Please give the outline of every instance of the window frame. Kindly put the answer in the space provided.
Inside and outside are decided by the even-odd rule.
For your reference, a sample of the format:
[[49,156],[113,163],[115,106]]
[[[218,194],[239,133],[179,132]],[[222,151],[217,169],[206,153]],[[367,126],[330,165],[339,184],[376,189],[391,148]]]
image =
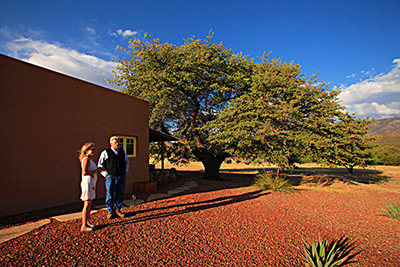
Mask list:
[[[119,147],[122,147],[126,153],[129,159],[130,158],[137,157],[137,137],[135,136],[129,136],[117,135],[117,136],[119,139],[120,144]],[[128,150],[127,147],[128,143],[127,140],[133,140],[133,154],[128,154]]]

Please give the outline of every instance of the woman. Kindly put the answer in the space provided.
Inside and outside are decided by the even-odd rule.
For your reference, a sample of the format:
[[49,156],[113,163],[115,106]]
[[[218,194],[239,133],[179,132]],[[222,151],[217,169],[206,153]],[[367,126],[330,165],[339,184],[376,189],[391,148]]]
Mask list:
[[97,173],[98,173],[104,170],[102,167],[98,168],[96,164],[93,162],[93,158],[95,149],[95,144],[91,142],[84,144],[79,151],[79,160],[81,164],[82,175],[81,188],[82,192],[81,196],[81,200],[84,201],[84,204],[82,212],[82,222],[81,231],[91,231],[94,229],[95,225],[89,223],[90,219],[90,215],[92,202],[95,197],[95,193],[97,178]]

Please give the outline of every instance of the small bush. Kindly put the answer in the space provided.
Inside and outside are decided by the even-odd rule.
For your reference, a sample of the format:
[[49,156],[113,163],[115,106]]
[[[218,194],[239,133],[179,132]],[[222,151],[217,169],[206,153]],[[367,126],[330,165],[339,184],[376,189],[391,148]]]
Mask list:
[[400,222],[400,206],[398,201],[397,204],[397,205],[393,203],[385,204],[386,210],[385,208],[381,208],[384,213],[379,215],[388,217],[394,219],[399,220]]
[[264,173],[262,174],[258,174],[255,179],[253,186],[254,186],[267,190],[272,190],[278,192],[293,193],[294,191],[290,182],[283,176],[281,176],[270,173],[266,174]]
[[301,252],[302,255],[306,260],[309,265],[313,267],[324,267],[343,266],[357,261],[351,261],[356,255],[360,253],[351,254],[354,248],[354,243],[348,243],[348,239],[344,236],[337,240],[333,240],[329,245],[327,240],[323,240],[319,237],[317,242],[313,242],[310,246],[304,242],[304,254]]

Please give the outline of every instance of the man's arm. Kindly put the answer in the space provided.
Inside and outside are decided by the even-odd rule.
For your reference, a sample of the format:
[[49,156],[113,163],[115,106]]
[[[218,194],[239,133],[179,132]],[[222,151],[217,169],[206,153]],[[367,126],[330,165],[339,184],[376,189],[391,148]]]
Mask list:
[[108,173],[105,168],[105,159],[106,161],[108,157],[106,150],[104,150],[101,154],[99,159],[98,166],[99,167],[100,167],[104,168],[104,171],[100,172],[102,175],[102,176],[107,177]]
[[129,159],[126,152],[124,150],[125,155],[125,159],[126,169],[126,174],[129,170]]

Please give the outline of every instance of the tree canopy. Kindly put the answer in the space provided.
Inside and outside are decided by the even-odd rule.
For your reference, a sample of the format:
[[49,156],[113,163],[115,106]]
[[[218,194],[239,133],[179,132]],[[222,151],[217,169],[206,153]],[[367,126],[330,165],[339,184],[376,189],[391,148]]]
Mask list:
[[118,63],[118,68],[113,83],[124,88],[123,92],[150,102],[150,124],[153,128],[172,135],[178,138],[178,144],[168,151],[170,160],[177,162],[183,162],[192,156],[204,164],[206,172],[205,177],[211,179],[219,179],[218,173],[219,167],[227,156],[221,147],[209,143],[210,132],[201,128],[217,118],[222,108],[233,99],[248,91],[252,63],[244,55],[235,55],[221,44],[213,44],[211,34],[205,40],[190,38],[180,47],[166,43],[162,44],[158,39],[148,39],[144,41],[136,38],[131,40],[128,49],[122,49],[130,55],[131,59],[115,59]]
[[[143,40],[137,38],[131,39],[128,48],[119,47],[131,57],[114,60],[119,64],[112,83],[122,88],[124,93],[149,101],[150,109],[150,124],[153,128],[177,137],[179,141],[173,146],[167,146],[168,159],[173,162],[185,162],[194,158],[202,162],[205,168],[205,179],[219,179],[219,167],[227,157],[243,158],[249,161],[275,163],[282,167],[290,167],[306,158],[313,159],[318,158],[319,162],[343,164],[340,166],[364,164],[361,159],[366,155],[361,153],[350,158],[351,149],[364,150],[363,134],[368,124],[368,120],[358,120],[344,111],[337,98],[340,90],[331,90],[314,75],[307,79],[301,73],[300,64],[287,63],[277,59],[268,60],[268,55],[261,56],[261,62],[257,63],[242,54],[233,54],[231,50],[212,42],[212,33],[204,39],[186,38],[184,45],[178,46],[161,42],[148,36]],[[337,149],[348,148],[347,143],[358,143],[357,147],[349,148],[349,153],[339,153]],[[336,148],[335,157],[329,152]],[[348,130],[354,126],[356,130]]]

